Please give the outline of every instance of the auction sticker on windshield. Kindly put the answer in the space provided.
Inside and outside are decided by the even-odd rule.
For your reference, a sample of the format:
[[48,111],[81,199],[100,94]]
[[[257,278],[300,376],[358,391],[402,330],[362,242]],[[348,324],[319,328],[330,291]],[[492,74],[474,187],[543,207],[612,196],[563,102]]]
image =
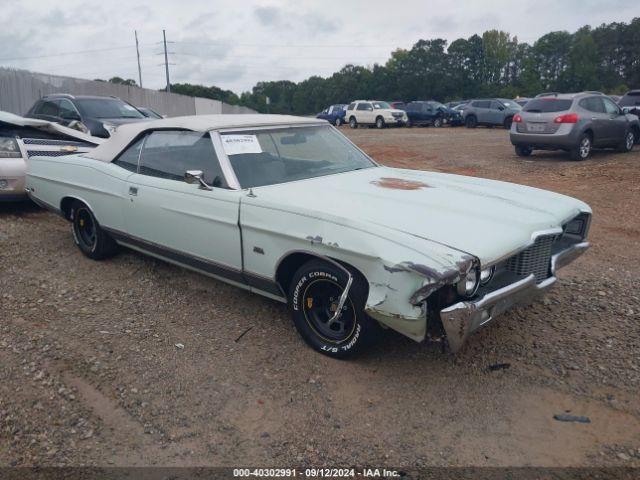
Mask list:
[[228,155],[247,154],[262,153],[261,147],[256,135],[239,135],[236,134],[232,135],[222,135],[222,141],[225,152]]

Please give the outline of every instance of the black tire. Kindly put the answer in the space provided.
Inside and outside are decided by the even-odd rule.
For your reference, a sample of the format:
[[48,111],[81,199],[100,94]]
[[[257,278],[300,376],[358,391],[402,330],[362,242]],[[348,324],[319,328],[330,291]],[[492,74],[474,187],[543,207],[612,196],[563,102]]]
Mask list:
[[332,264],[321,260],[311,260],[299,268],[292,280],[288,298],[292,312],[294,326],[307,344],[319,352],[334,358],[345,358],[359,351],[377,337],[381,327],[364,312],[367,295],[367,283],[357,272],[352,272],[353,281],[340,319],[332,324],[328,322],[348,281],[348,277],[343,270]]
[[617,148],[618,152],[625,153],[629,152],[632,150],[635,143],[635,135],[633,131],[629,130],[629,131],[625,132],[623,139]]
[[570,152],[571,159],[577,161],[582,161],[587,159],[591,153],[592,147],[592,140],[591,136],[587,133],[583,133],[579,138],[577,146],[573,148]]
[[76,244],[85,256],[94,260],[101,260],[112,256],[117,252],[118,248],[117,244],[100,226],[95,217],[87,205],[79,201],[77,201],[72,204],[70,215],[73,237]]
[[513,122],[513,117],[508,117],[504,120],[503,125],[504,129],[510,130]]
[[433,124],[434,127],[439,128],[443,127],[443,121],[442,117],[439,116],[435,118]]
[[336,127],[340,127],[342,124],[342,119],[341,117],[337,117],[334,123]]
[[515,146],[515,151],[517,156],[522,157],[527,157],[531,155],[532,151],[533,151],[531,147],[525,146]]
[[376,128],[381,129],[385,128],[385,122],[383,118],[379,116],[377,118],[376,116],[375,124]]
[[350,128],[354,129],[358,128],[358,123],[355,117],[350,117],[349,122],[349,124]]
[[412,119],[408,119],[405,124],[405,125],[407,128],[411,128],[413,125],[412,121],[410,120]]
[[476,115],[470,115],[465,118],[465,124],[466,128],[476,128],[477,126],[477,118],[474,116]]

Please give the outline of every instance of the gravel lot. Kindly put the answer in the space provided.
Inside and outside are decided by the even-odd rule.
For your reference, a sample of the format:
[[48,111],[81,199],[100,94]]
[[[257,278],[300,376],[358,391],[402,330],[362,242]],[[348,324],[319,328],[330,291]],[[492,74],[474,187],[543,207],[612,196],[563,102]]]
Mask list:
[[[467,465],[607,466],[640,464],[640,148],[629,154],[598,152],[586,162],[576,164],[560,153],[537,153],[527,161],[516,157],[504,130],[435,128],[342,130],[380,163],[506,180],[562,192],[584,200],[593,207],[592,250],[562,272],[559,284],[542,302],[507,314],[473,337],[459,356],[443,355],[437,345],[421,345],[389,332],[372,351],[347,363],[328,359],[307,348],[293,329],[285,306],[127,250],[105,262],[87,260],[73,244],[69,226],[60,218],[30,205],[0,205],[0,465],[348,466],[357,465],[405,467]],[[591,423],[563,423],[552,418],[563,413],[589,416]],[[507,362],[511,368],[493,371],[487,366]]]

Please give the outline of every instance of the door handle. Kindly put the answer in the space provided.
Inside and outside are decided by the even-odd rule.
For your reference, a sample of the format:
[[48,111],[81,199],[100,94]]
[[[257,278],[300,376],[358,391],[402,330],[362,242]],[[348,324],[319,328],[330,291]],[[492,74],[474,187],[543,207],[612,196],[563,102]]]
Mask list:
[[133,186],[129,186],[129,195],[136,196],[137,196],[138,192],[138,188]]

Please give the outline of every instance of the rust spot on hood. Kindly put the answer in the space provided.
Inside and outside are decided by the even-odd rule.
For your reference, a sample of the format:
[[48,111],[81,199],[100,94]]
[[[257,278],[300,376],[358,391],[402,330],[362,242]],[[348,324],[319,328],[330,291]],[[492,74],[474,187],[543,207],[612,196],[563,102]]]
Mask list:
[[380,179],[372,181],[371,183],[377,186],[384,188],[404,190],[416,190],[424,188],[432,188],[428,184],[418,181],[409,180],[397,178],[389,177],[381,177]]

